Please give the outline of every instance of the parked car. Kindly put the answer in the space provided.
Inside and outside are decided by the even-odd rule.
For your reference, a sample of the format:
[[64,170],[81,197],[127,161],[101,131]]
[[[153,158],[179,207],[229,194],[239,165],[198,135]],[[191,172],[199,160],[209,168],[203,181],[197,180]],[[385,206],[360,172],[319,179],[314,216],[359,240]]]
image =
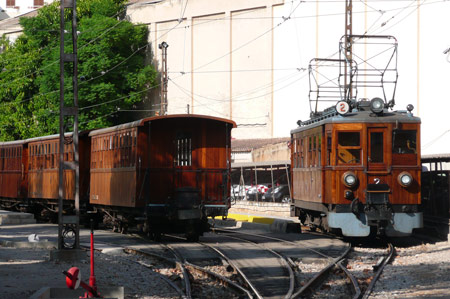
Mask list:
[[240,185],[236,184],[231,186],[231,191],[230,193],[232,198],[238,200],[243,200],[245,197],[246,192],[252,187],[248,185]]
[[247,199],[250,200],[254,201],[258,201],[262,199],[263,194],[265,194],[269,188],[265,185],[257,185],[249,188],[247,192]]
[[262,200],[268,202],[286,202],[286,203],[291,201],[290,197],[289,186],[287,185],[278,185],[280,186],[276,186],[273,188],[269,188],[266,193],[262,195]]

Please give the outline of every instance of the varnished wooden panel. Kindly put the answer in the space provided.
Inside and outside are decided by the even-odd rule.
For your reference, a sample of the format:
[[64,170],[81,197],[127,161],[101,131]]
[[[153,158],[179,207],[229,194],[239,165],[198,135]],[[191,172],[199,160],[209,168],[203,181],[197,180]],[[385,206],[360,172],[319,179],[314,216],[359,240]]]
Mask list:
[[3,146],[0,148],[1,152],[0,161],[0,197],[19,198],[25,198],[27,195],[26,189],[23,189],[26,178],[26,170],[22,161],[26,161],[26,144],[19,144],[21,145]]
[[[226,128],[224,123],[220,123],[206,119],[168,119],[164,121],[152,122],[149,124],[150,128],[149,138],[150,142],[149,160],[151,173],[164,171],[167,181],[175,183],[170,189],[158,186],[152,189],[151,196],[151,202],[158,203],[164,202],[166,198],[173,195],[176,188],[191,187],[199,189],[201,193],[201,197],[204,203],[211,203],[224,204],[223,188],[226,188],[226,194],[229,194],[229,183],[224,187],[222,173],[227,171],[227,158],[230,159],[231,152],[230,145],[230,128]],[[190,134],[192,141],[192,163],[188,166],[177,166],[176,159],[176,146],[174,142],[178,133],[186,134]],[[164,184],[160,179],[156,181],[167,186],[167,182]],[[228,153],[226,147],[227,141],[228,137]],[[154,183],[153,178],[150,184]]]
[[323,202],[322,185],[322,171],[319,167],[318,169],[293,169],[293,176],[292,180],[294,188],[294,199],[298,200],[316,202]]
[[[59,137],[56,136],[51,138],[29,143],[27,152],[28,160],[27,166],[28,182],[28,198],[38,198],[58,200],[59,196]],[[80,187],[79,189],[80,201],[88,200],[89,180],[90,148],[90,139],[86,133],[81,133],[79,139],[79,165],[80,175],[79,179]],[[74,200],[75,196],[75,170],[64,170],[63,179],[63,198],[69,200]],[[74,161],[73,143],[65,144],[64,161]],[[35,153],[38,149],[38,154]]]
[[3,171],[0,175],[0,197],[17,198],[22,196],[20,196],[20,192],[21,176],[22,178],[21,172],[17,171]]
[[136,170],[133,168],[126,168],[122,169],[102,170],[97,170],[91,171],[91,180],[90,203],[92,204],[107,205],[126,207],[136,207]]
[[[28,176],[28,194],[29,198],[46,199],[53,199],[57,200],[59,196],[59,169],[54,169],[52,170],[35,170],[29,171]],[[63,179],[63,199],[73,200],[75,193],[75,185],[74,187],[75,180],[74,175],[74,171],[70,170],[64,170]]]

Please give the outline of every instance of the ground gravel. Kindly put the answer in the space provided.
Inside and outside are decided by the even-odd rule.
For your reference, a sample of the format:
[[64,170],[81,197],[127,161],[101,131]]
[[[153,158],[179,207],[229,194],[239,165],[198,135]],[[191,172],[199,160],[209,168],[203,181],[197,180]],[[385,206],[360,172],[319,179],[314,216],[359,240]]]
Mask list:
[[372,293],[371,298],[450,298],[450,243],[447,241],[432,243],[425,243],[420,245],[405,247],[396,247],[397,254],[392,263],[386,266],[380,279],[377,283]]
[[[396,255],[391,263],[386,266],[370,297],[371,298],[450,298],[450,243],[445,241],[406,246],[396,246]],[[0,247],[0,299],[7,298],[27,298],[43,287],[65,287],[65,280],[62,271],[74,266],[79,267],[84,281],[89,282],[89,257],[75,264],[49,260],[49,251],[42,249],[19,249],[7,247]],[[181,287],[181,278],[179,270],[158,260],[129,255],[115,251],[107,253],[95,252],[96,266],[95,270],[98,286],[124,286],[127,299],[137,298],[141,299],[160,298],[179,298],[178,294],[162,280],[158,276],[155,272],[166,276]],[[344,276],[337,271],[336,276],[341,279],[335,283],[341,286],[328,285],[323,287],[320,293],[320,298],[346,298],[348,286],[344,281]],[[309,278],[323,267],[325,263],[312,263],[297,259],[296,263],[300,270],[296,277],[301,280]],[[229,298],[233,296],[222,287],[211,284],[212,287],[196,292],[197,298]],[[359,272],[364,275],[370,272],[370,268],[363,268],[373,263],[357,259],[348,270]],[[365,252],[370,253],[376,251],[382,253],[384,249],[378,249],[359,247],[355,251],[363,257]],[[232,271],[228,271],[223,267],[209,269],[229,277],[235,275]],[[194,289],[203,287],[194,283]]]

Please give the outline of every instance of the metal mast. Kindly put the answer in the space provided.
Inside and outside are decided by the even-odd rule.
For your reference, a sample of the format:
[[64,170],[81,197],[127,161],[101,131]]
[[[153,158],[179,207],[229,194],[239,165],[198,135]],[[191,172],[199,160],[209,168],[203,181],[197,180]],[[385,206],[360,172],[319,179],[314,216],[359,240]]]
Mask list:
[[167,114],[167,87],[168,83],[167,62],[167,49],[169,45],[164,41],[160,44],[159,45],[159,49],[161,49],[162,55],[162,60],[161,62],[162,66],[161,77],[162,81],[161,92],[161,98],[160,115],[164,115]]
[[353,98],[352,73],[353,66],[352,48],[353,41],[352,38],[352,0],[345,0],[345,35],[344,40],[345,44],[344,48],[346,60],[347,62],[344,67],[345,68],[344,79],[344,90],[346,90],[346,99],[348,102]]
[[[79,167],[78,138],[78,80],[77,57],[77,29],[76,0],[61,0],[60,9],[60,98],[59,157],[59,186],[58,209],[58,250],[66,248],[79,249]],[[75,215],[63,215],[63,201],[64,197],[70,197],[70,194],[64,194],[64,170],[70,169],[75,171]],[[73,105],[66,107],[64,101],[64,71],[65,63],[71,64],[73,72],[72,80],[73,94]],[[72,16],[72,28],[71,33],[72,47],[72,51],[67,54],[64,50],[65,24],[65,9],[70,9]],[[65,143],[72,147],[73,145],[74,162],[64,162],[64,153]],[[72,122],[73,120],[73,139],[65,142],[65,128]],[[66,240],[69,238],[73,239],[70,241]]]

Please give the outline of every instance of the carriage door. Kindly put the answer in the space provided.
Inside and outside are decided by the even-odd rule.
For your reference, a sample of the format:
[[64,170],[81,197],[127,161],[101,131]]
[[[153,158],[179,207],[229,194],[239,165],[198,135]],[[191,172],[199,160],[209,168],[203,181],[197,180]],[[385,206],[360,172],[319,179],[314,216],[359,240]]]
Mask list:
[[368,128],[368,153],[367,157],[368,161],[367,163],[368,167],[368,171],[376,171],[387,172],[387,159],[386,155],[387,151],[387,139],[386,141],[387,133],[387,128]]

